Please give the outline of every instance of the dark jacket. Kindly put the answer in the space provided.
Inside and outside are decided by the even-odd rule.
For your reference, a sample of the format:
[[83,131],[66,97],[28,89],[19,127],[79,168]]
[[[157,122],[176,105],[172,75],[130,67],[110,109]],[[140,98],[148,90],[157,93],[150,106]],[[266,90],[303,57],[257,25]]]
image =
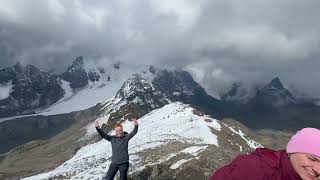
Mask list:
[[135,125],[134,129],[129,134],[125,132],[124,131],[123,136],[119,137],[111,136],[104,133],[100,128],[96,128],[101,137],[111,142],[112,148],[112,158],[111,162],[115,164],[120,164],[124,163],[129,162],[128,147],[128,143],[131,138],[138,132],[138,125]]
[[267,149],[262,148],[258,148],[252,153],[248,155],[240,155],[228,165],[223,167],[215,172],[211,178],[211,180],[302,180],[294,170],[292,166],[288,156],[285,150],[279,151],[275,151]]

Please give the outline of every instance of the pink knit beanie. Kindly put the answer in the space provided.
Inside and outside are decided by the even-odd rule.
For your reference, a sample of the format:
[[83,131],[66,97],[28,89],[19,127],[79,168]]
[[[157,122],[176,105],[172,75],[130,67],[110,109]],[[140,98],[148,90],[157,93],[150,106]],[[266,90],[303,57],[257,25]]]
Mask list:
[[315,155],[319,157],[320,157],[320,131],[319,129],[311,128],[305,128],[295,133],[297,134],[293,135],[291,139],[287,145],[286,150],[287,153],[305,153]]

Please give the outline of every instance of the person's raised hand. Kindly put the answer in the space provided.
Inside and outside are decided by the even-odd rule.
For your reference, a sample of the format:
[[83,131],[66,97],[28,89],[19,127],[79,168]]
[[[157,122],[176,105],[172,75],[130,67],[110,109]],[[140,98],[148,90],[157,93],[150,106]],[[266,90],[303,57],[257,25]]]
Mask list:
[[132,120],[134,125],[138,125],[138,122],[136,118],[133,118]]
[[100,128],[100,126],[98,121],[99,120],[95,121],[95,126],[96,128]]

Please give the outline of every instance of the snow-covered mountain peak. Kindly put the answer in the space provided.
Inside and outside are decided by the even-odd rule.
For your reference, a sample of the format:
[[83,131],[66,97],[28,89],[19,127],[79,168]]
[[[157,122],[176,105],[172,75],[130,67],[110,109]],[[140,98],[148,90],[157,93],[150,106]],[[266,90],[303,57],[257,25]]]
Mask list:
[[148,108],[149,110],[153,109],[157,107],[162,107],[163,105],[168,103],[169,101],[165,96],[165,95],[158,90],[153,87],[152,83],[147,80],[140,75],[138,74],[133,74],[123,85],[116,95],[116,97],[120,98],[120,97],[126,100],[131,101],[137,104],[142,105],[147,105],[151,107],[151,108],[152,109]]
[[282,83],[278,77],[277,77],[273,79],[272,78],[271,82],[264,87],[266,89],[282,90],[283,90],[285,89]]
[[155,108],[159,108],[170,102],[165,96],[165,95],[153,87],[152,83],[145,79],[139,74],[135,73],[126,80],[118,91],[115,96],[104,102],[101,109],[101,116],[105,116],[112,112],[121,111],[121,115],[122,114],[129,109],[133,109],[132,105],[136,106],[134,109],[141,109],[137,111],[142,115],[155,109]]
[[125,81],[121,88],[118,92],[116,96],[117,97],[124,97],[128,98],[133,94],[137,92],[144,92],[149,91],[153,89],[152,85],[148,82],[147,81],[147,80],[143,78],[138,74],[134,74],[126,81]]

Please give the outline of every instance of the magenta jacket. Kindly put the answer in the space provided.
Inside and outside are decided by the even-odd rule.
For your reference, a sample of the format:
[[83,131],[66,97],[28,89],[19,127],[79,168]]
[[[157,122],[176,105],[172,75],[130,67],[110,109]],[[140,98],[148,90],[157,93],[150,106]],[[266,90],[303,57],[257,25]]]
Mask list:
[[211,180],[302,180],[294,170],[289,159],[287,154],[285,150],[279,151],[275,151],[263,148],[258,148],[252,153],[248,155],[240,155],[228,165],[223,167],[218,170],[212,175]]

